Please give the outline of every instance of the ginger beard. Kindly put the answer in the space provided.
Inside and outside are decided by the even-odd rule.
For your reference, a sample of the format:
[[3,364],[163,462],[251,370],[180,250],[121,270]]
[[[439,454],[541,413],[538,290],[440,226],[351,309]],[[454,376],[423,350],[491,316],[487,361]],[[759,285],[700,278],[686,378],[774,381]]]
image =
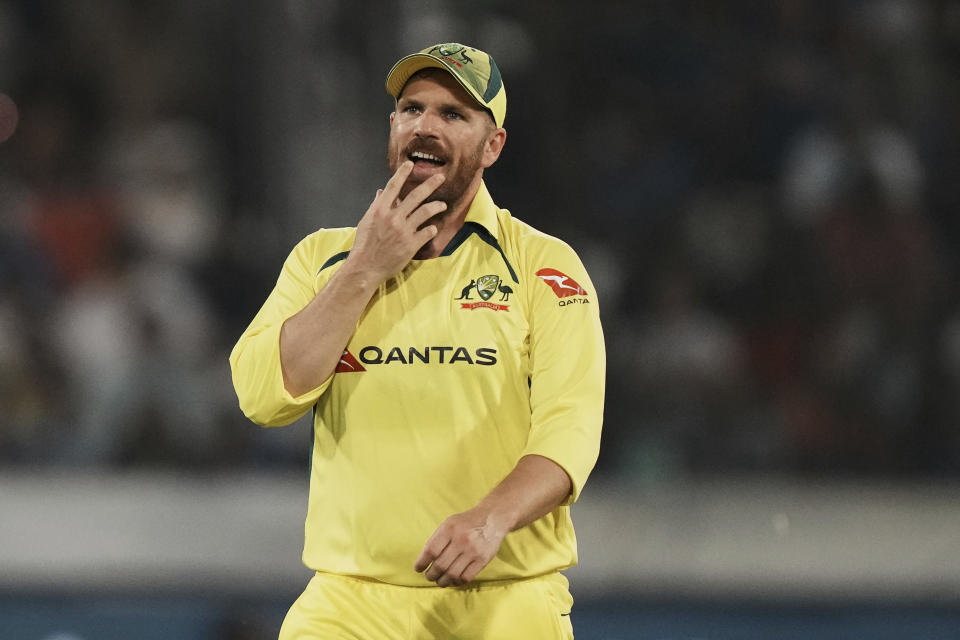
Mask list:
[[[447,209],[421,225],[426,226],[447,215],[463,197],[468,187],[482,167],[481,163],[485,140],[481,140],[472,153],[463,155],[459,161],[454,161],[439,143],[429,139],[415,138],[401,150],[398,143],[392,136],[388,148],[388,165],[391,173],[395,173],[401,164],[409,159],[411,154],[418,151],[427,153],[442,159],[446,180],[423,202],[440,201],[447,203]],[[401,200],[407,196],[411,190],[426,179],[415,176],[416,168],[401,188],[399,196]]]
[[[457,208],[474,178],[482,168],[481,163],[485,140],[481,140],[472,153],[465,154],[455,163],[439,143],[433,140],[416,137],[401,150],[392,135],[388,148],[388,165],[391,173],[395,173],[400,164],[410,159],[410,154],[419,151],[433,155],[443,161],[442,168],[446,177],[445,181],[422,202],[441,201],[447,204],[446,210],[430,218],[420,225],[421,229],[432,224],[441,225],[444,218]],[[412,189],[425,180],[424,176],[417,176],[416,167],[400,189],[399,200],[404,199]],[[425,243],[414,255],[414,259],[425,259],[428,255],[432,240]]]

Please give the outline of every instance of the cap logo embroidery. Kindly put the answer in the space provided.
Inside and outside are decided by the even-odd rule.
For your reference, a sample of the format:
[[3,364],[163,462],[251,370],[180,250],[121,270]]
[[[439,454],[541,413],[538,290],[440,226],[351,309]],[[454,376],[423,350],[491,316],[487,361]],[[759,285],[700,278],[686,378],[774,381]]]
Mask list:
[[[473,60],[466,54],[466,47],[457,43],[449,43],[434,46],[428,53],[432,54],[436,51],[441,56],[460,67],[464,65],[460,63],[473,63]],[[459,54],[460,62],[452,57]]]

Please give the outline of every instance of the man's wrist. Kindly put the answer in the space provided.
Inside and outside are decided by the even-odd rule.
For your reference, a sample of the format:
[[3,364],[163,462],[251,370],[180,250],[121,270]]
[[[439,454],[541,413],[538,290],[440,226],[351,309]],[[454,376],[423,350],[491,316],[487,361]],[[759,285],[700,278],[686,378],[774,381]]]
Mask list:
[[476,506],[480,514],[485,529],[502,536],[516,529],[521,518],[512,505],[505,503],[501,504],[489,497]]
[[386,277],[360,263],[360,260],[351,260],[352,256],[348,256],[342,267],[337,274],[338,279],[342,280],[344,284],[360,292],[367,292],[371,293],[385,281]]

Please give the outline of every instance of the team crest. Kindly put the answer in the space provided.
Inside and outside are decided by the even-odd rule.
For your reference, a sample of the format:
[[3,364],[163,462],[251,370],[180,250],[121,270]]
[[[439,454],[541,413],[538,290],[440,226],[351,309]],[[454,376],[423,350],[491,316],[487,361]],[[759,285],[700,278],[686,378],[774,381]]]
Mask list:
[[497,275],[484,275],[477,278],[476,288],[479,296],[485,301],[489,300],[497,290],[500,279]]
[[470,303],[461,303],[461,308],[472,309],[484,308],[501,311],[509,311],[509,305],[497,304],[489,301],[493,296],[500,293],[499,302],[509,301],[509,297],[513,292],[512,288],[504,284],[500,276],[488,274],[470,280],[469,284],[463,287],[459,296],[453,299],[458,300],[473,300],[470,295],[475,293],[481,300]]

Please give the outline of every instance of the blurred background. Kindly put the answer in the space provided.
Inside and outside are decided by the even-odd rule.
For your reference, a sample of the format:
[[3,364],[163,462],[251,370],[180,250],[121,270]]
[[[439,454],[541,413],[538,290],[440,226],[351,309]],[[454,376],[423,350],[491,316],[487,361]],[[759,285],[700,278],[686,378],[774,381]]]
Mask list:
[[507,148],[486,179],[498,205],[576,248],[598,288],[608,347],[608,391],[601,458],[575,514],[582,563],[572,571],[577,638],[960,638],[960,253],[960,0],[769,0],[558,3],[304,0],[169,0],[164,2],[0,0],[0,637],[18,640],[149,638],[244,640],[275,637],[283,615],[310,575],[300,564],[310,424],[265,431],[244,420],[233,394],[226,355],[271,288],[291,246],[316,228],[355,224],[386,177],[387,115],[393,106],[382,81],[395,59],[438,41],[461,41],[494,53],[508,87]]

